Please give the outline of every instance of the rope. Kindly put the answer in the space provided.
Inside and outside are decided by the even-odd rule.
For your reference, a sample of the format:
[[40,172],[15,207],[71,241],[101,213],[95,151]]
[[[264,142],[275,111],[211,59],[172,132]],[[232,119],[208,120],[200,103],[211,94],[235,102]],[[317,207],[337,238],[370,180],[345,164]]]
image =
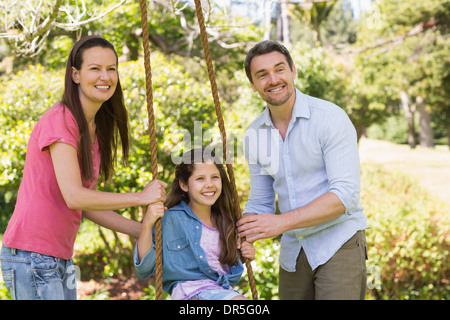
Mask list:
[[[153,103],[152,80],[150,56],[150,48],[148,26],[147,7],[146,0],[140,0],[143,43],[144,53],[144,60],[146,79],[146,86],[147,106],[150,140],[151,163],[153,180],[157,179],[158,174],[157,163],[156,138]],[[156,260],[156,270],[155,274],[156,280],[156,300],[162,300],[162,242],[161,221],[159,218],[155,224],[155,238]]]
[[[196,12],[199,23],[207,67],[219,126],[221,133],[223,145],[223,149],[225,153],[227,171],[230,180],[235,201],[235,208],[241,218],[242,212],[240,208],[240,203],[235,181],[234,172],[232,166],[229,162],[229,153],[227,149],[226,133],[222,114],[220,104],[209,47],[201,4],[199,0],[195,0]],[[150,58],[150,48],[148,28],[147,5],[145,0],[140,0],[141,15],[144,56],[144,62],[146,78],[147,111],[148,115],[150,140],[151,163],[153,179],[157,179],[158,174],[157,167],[156,135],[155,127],[153,101],[151,65]],[[161,301],[162,297],[162,241],[161,222],[159,218],[155,225],[156,270],[155,274],[156,280],[156,299]],[[253,300],[258,300],[258,294],[256,290],[255,280],[250,261],[246,259],[245,264],[246,264]]]
[[[199,23],[205,58],[207,66],[215,107],[218,123],[222,138],[223,148],[225,154],[227,171],[230,180],[235,201],[235,208],[240,218],[242,216],[242,212],[240,208],[240,203],[237,191],[233,169],[229,159],[229,153],[227,149],[226,133],[224,123],[223,116],[221,110],[219,97],[213,69],[209,46],[203,14],[200,0],[195,0],[196,12]],[[250,285],[253,299],[258,301],[258,294],[256,288],[254,275],[249,258],[245,261]]]

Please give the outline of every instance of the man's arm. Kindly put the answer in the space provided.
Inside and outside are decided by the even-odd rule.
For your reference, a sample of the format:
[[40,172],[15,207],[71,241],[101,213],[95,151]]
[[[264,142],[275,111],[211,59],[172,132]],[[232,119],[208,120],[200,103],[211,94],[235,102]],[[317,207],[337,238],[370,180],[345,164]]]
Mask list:
[[267,214],[267,213],[255,215],[246,215],[237,222],[239,237],[246,237],[246,241],[253,242],[260,239],[275,237],[286,231],[301,228],[316,226],[332,220],[342,215],[345,211],[345,207],[337,196],[333,192],[328,192],[306,205],[297,209],[279,215]]
[[[275,213],[275,192],[273,187],[274,179],[261,165],[258,161],[258,145],[260,141],[257,134],[253,133],[257,130],[251,128],[246,131],[244,140],[245,142],[244,146],[245,156],[248,164],[250,179],[250,192],[248,200],[245,205],[243,213],[246,214]],[[270,157],[268,165],[270,165]],[[247,132],[253,132],[251,134]]]
[[332,118],[334,122],[328,124],[322,136],[321,144],[329,185],[329,191],[315,199],[305,206],[277,215],[263,214],[244,217],[238,221],[238,232],[240,237],[248,235],[247,241],[254,241],[264,238],[273,237],[289,230],[317,226],[332,220],[347,212],[351,211],[359,202],[360,182],[360,168],[356,132],[347,115],[342,111],[334,114]]

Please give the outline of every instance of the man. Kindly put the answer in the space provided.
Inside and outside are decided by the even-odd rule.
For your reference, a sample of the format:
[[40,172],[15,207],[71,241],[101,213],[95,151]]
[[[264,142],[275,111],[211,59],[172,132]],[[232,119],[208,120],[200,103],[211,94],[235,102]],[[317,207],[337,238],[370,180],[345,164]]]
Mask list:
[[[250,196],[244,210],[244,216],[238,223],[238,233],[250,242],[283,234],[281,239],[279,285],[280,299],[364,299],[366,283],[366,245],[364,229],[368,228],[359,200],[360,188],[360,168],[356,132],[349,118],[341,108],[329,102],[303,94],[295,88],[296,68],[287,49],[276,41],[263,41],[250,50],[245,61],[245,69],[252,88],[267,104],[267,108],[247,127],[245,151],[251,178]],[[278,195],[278,204],[282,214],[275,216],[275,195]]]

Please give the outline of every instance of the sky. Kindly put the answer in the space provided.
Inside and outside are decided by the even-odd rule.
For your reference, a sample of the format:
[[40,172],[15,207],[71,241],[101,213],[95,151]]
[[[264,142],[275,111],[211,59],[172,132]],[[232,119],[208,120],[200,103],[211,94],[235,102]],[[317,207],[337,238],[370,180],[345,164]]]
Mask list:
[[[348,0],[346,1],[350,1],[351,5],[354,15],[355,19],[358,19],[361,13],[369,9],[370,5],[373,0]],[[220,5],[229,2],[229,0],[212,0],[215,2]],[[299,2],[302,0],[289,0],[291,1],[295,1]],[[242,7],[245,11],[246,6],[244,5]],[[245,2],[244,0],[241,2]],[[259,0],[262,1],[264,0]]]
[[353,12],[356,19],[359,18],[361,12],[367,11],[369,8],[372,1],[370,0],[350,0]]

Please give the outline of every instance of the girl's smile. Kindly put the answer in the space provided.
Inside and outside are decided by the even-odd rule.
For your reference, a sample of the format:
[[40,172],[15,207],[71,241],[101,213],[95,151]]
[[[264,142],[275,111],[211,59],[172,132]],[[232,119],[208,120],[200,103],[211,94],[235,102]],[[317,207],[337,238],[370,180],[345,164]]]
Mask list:
[[210,214],[212,205],[217,201],[222,191],[222,182],[219,171],[214,163],[202,163],[200,164],[196,164],[193,172],[188,181],[187,185],[180,181],[180,186],[184,192],[188,192],[189,198],[189,206],[193,212],[199,213],[201,212]]

